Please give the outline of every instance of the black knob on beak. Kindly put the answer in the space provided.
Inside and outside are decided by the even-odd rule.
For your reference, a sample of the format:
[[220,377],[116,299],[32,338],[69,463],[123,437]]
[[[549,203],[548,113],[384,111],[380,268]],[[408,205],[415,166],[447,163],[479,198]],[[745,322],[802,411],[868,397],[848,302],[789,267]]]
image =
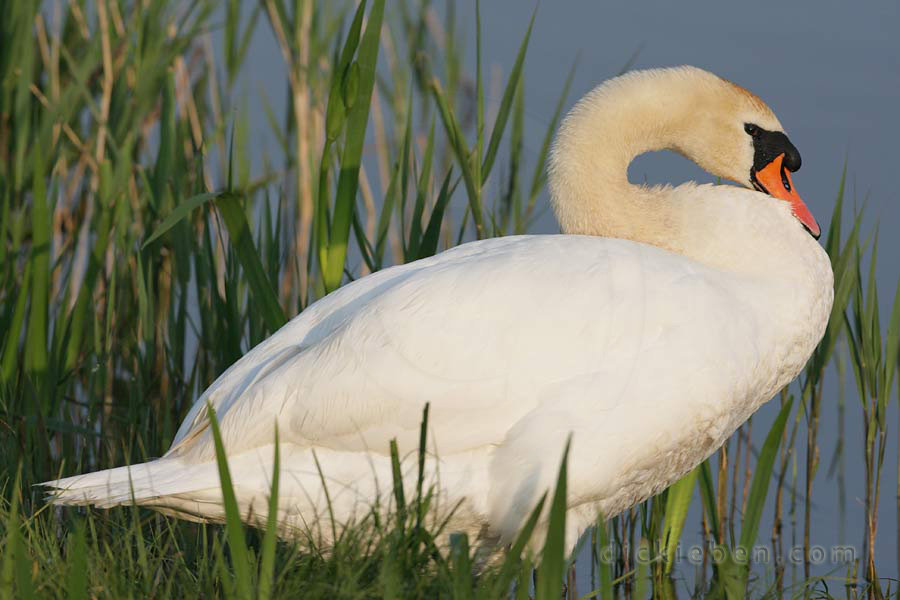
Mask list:
[[783,132],[765,130],[749,123],[747,127],[753,127],[751,136],[754,149],[754,161],[752,173],[758,173],[780,155],[784,155],[782,165],[787,171],[794,172],[800,169],[802,163],[800,153]]
[[786,142],[784,150],[785,156],[783,161],[783,165],[788,171],[795,172],[801,167],[802,161],[799,152],[793,144],[789,141],[785,140]]

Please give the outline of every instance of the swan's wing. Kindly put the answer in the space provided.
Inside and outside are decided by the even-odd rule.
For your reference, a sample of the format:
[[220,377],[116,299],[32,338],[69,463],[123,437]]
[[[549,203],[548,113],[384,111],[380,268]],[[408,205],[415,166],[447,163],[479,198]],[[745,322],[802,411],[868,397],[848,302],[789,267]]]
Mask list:
[[[265,352],[251,352],[232,369],[246,374],[211,389],[210,397],[222,396],[217,409],[229,449],[236,451],[270,442],[276,420],[282,441],[334,449],[386,451],[390,439],[397,438],[403,448],[415,448],[423,404],[431,403],[432,431],[440,452],[449,453],[501,443],[514,425],[544,402],[592,401],[591,410],[613,412],[623,402],[636,402],[631,392],[646,376],[682,377],[673,368],[660,364],[659,351],[696,355],[678,357],[679,371],[709,367],[709,360],[725,360],[738,301],[722,273],[652,247],[625,241],[575,236],[525,236],[466,244],[459,253],[447,252],[428,262],[417,263],[355,283],[351,299],[337,297],[296,327],[290,340],[284,329],[268,340]],[[200,412],[180,438],[196,451],[210,456],[212,447]]]

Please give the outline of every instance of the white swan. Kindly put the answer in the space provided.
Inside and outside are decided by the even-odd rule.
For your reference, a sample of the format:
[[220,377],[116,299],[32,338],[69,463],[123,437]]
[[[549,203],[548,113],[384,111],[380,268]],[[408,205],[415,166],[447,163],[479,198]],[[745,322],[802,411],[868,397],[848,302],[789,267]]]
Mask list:
[[[427,478],[438,486],[443,508],[463,501],[450,528],[509,540],[543,492],[553,486],[566,437],[573,434],[569,468],[569,548],[598,514],[613,515],[665,488],[716,450],[743,421],[797,375],[822,336],[832,304],[833,280],[829,259],[816,240],[820,228],[791,186],[790,172],[800,167],[800,157],[768,106],[746,90],[700,69],[684,67],[634,72],[606,82],[585,96],[565,118],[555,142],[548,171],[552,203],[565,235],[520,236],[471,242],[424,260],[383,270],[354,282],[321,299],[233,365],[198,398],[165,456],[147,463],[49,482],[55,503],[109,506],[133,502],[186,518],[219,522],[224,517],[206,406],[210,402],[219,416],[239,502],[249,521],[265,520],[276,422],[281,440],[280,532],[286,535],[309,525],[327,538],[325,496],[312,452],[319,458],[337,522],[347,522],[390,494],[389,440],[396,437],[402,455],[415,452],[423,404],[431,402],[429,458]],[[696,184],[648,188],[628,183],[626,170],[635,155],[664,148],[682,153],[713,174],[754,189]]]

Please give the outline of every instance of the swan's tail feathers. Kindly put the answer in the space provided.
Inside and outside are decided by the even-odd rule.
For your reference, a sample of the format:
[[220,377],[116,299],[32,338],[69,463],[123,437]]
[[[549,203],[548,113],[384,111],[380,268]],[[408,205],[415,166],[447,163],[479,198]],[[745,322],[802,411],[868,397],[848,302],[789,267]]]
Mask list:
[[108,508],[119,505],[155,505],[168,496],[208,486],[218,486],[215,466],[210,470],[207,465],[203,465],[202,473],[196,473],[197,469],[189,467],[176,460],[163,458],[145,463],[112,469],[45,482],[39,485],[49,488],[47,498],[50,503],[62,505],[94,505],[101,508]]

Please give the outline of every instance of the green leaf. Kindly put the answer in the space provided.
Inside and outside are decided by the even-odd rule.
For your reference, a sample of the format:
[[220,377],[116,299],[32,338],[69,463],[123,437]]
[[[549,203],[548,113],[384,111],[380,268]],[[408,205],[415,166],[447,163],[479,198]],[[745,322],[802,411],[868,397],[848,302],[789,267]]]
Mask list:
[[284,325],[287,321],[278,301],[277,295],[264,270],[252,238],[249,226],[238,196],[234,194],[222,193],[216,199],[216,205],[222,215],[229,233],[230,239],[248,281],[251,293],[258,304],[265,322],[270,331],[275,331]]
[[[137,549],[138,559],[138,565],[143,573],[150,573],[146,544],[141,527],[139,510],[131,510],[131,534],[134,540],[134,543]],[[142,589],[144,596],[151,596],[150,586],[150,582],[144,579]],[[133,486],[130,491],[132,496],[134,495]]]
[[330,139],[326,139],[323,149],[319,169],[319,178],[317,192],[317,198],[314,219],[315,243],[320,269],[324,273],[328,267],[328,250],[331,222],[329,215],[329,209],[330,181],[329,174],[331,167],[331,147],[334,142]]
[[166,189],[166,185],[172,176],[175,167],[177,134],[176,127],[176,108],[174,75],[170,73],[165,77],[165,85],[162,91],[162,98],[160,120],[160,136],[159,145],[151,182],[153,199],[157,207],[161,207]]
[[20,464],[18,468],[12,489],[10,504],[8,508],[6,527],[6,537],[0,562],[0,598],[33,598],[33,587],[30,570],[30,562],[26,545],[21,532],[21,525],[19,521],[20,512],[21,480],[22,469]]
[[525,216],[530,217],[538,195],[546,179],[546,163],[553,137],[556,130],[573,80],[577,64],[577,60],[570,68],[563,87],[555,107],[553,115],[547,126],[534,170],[533,177],[531,182]]
[[226,71],[228,75],[229,85],[233,82],[237,69],[238,36],[240,15],[240,5],[239,0],[227,0],[225,7],[225,29],[224,34]]
[[[844,314],[850,300],[850,296],[856,284],[855,278],[856,272],[855,265],[859,242],[859,231],[863,214],[861,210],[856,214],[853,227],[841,251],[829,250],[834,276],[834,297],[831,314],[823,338],[815,352],[813,358],[815,371],[821,371],[832,355],[835,345],[844,326]],[[832,220],[832,228],[839,231],[841,218],[839,212],[836,208]],[[838,246],[839,239],[835,244],[836,249]],[[841,192],[839,199],[843,197]]]
[[471,156],[461,129],[451,109],[439,82],[435,78],[431,85],[431,90],[435,100],[451,146],[461,170],[469,201],[469,207],[475,223],[476,235],[479,239],[484,238],[484,220],[481,199],[481,185],[477,182],[471,162]]
[[713,540],[718,540],[720,537],[716,495],[711,468],[708,459],[700,464],[699,483],[699,487],[700,493],[710,526],[710,530]]
[[720,551],[724,556],[724,560],[715,565],[715,579],[714,588],[724,592],[724,595],[727,600],[742,600],[746,597],[747,587],[747,579],[749,575],[749,570],[746,565],[741,562],[737,561],[733,553],[727,546],[718,546]]
[[216,460],[226,516],[225,525],[228,543],[231,553],[237,592],[238,597],[242,600],[251,600],[252,592],[249,557],[242,524],[240,511],[235,494],[229,467],[217,416],[211,403],[207,402],[207,412],[214,441]]
[[481,23],[480,0],[476,0],[476,144],[474,162],[473,160],[474,179],[478,182],[483,183],[486,177],[481,176],[482,165],[485,128],[484,123],[484,100],[482,66],[482,46]]
[[434,140],[434,120],[432,122],[423,159],[423,169],[417,180],[417,193],[410,226],[410,238],[408,246],[409,259],[414,260],[419,257],[419,249],[422,239],[422,217],[428,194],[433,162]]
[[793,404],[793,397],[789,397],[782,407],[767,435],[758,457],[747,502],[747,509],[743,519],[740,541],[740,545],[749,552],[756,540],[760,521],[765,503],[777,453],[780,445],[785,426]]
[[405,496],[401,466],[396,439],[390,440],[390,453],[392,473],[394,500],[396,504],[397,521],[402,524],[406,522],[406,510],[407,506]]
[[360,253],[363,260],[370,271],[376,271],[377,267],[375,263],[374,253],[374,249],[368,239],[363,225],[360,221],[358,211],[353,211],[352,230]]
[[41,152],[36,152],[33,161],[32,220],[32,240],[30,262],[32,267],[31,274],[29,317],[25,345],[25,368],[34,373],[44,373],[49,366],[48,351],[48,329],[50,282],[50,263],[51,214],[46,189],[46,174],[44,170],[44,159]]
[[344,105],[348,110],[352,109],[355,103],[359,91],[360,73],[359,62],[352,62],[349,66],[342,82],[342,94]]
[[[399,165],[400,169],[400,183],[398,199],[398,213],[400,224],[400,231],[405,233],[406,229],[406,222],[405,222],[410,170],[414,153],[412,149],[412,141],[413,97],[412,88],[410,88],[407,101],[406,120],[401,157]],[[406,240],[404,235],[400,235],[401,244],[404,258],[407,254]]]
[[[532,582],[533,567],[531,557],[526,555],[523,559],[516,582],[516,596],[515,600],[531,600],[530,589]],[[509,585],[503,590],[495,595],[498,598],[503,597],[503,594],[508,593]]]
[[538,571],[538,578],[536,586],[536,600],[555,600],[559,598],[564,574],[566,558],[564,554],[565,548],[567,497],[567,463],[569,451],[570,440],[567,440],[551,505],[546,538]]
[[[338,64],[336,66],[336,72],[339,77],[343,78],[359,45],[360,38],[366,4],[366,0],[364,0],[359,3],[350,27],[348,31],[348,35],[341,52]],[[366,34],[368,34],[369,30],[367,25]],[[364,40],[363,44],[365,48],[366,43]],[[364,50],[360,50],[361,56]],[[376,6],[373,11],[377,10]],[[370,12],[370,20],[372,16]]]
[[233,172],[234,162],[234,143],[235,133],[237,128],[235,124],[232,124],[232,126],[229,138],[228,162],[226,180],[226,192],[231,193],[235,191]]
[[397,193],[397,181],[400,170],[400,166],[397,162],[392,172],[390,181],[386,191],[377,227],[375,246],[373,252],[373,260],[374,264],[373,271],[382,268],[385,249],[395,203],[395,197]]
[[25,320],[31,278],[32,262],[27,261],[20,288],[16,299],[11,322],[5,335],[5,340],[2,357],[0,361],[0,381],[9,381],[17,374],[19,359],[19,342],[22,328]]
[[543,510],[547,496],[545,492],[541,497],[525,523],[520,529],[501,566],[494,587],[494,597],[500,597],[507,592],[514,578],[523,553],[532,535]]
[[[0,166],[0,203],[0,235],[0,239],[6,240],[12,237],[11,226],[10,205],[12,192],[10,183],[4,175],[4,170]],[[2,243],[0,246],[0,265],[7,269],[10,264],[7,260],[9,251],[13,249],[12,245],[8,243]],[[0,277],[4,276],[4,271],[0,271]]]
[[177,205],[167,217],[160,224],[149,238],[145,241],[141,247],[142,250],[162,236],[179,222],[190,214],[194,210],[212,200],[216,199],[219,193],[203,193],[192,197]]
[[355,210],[356,198],[359,182],[359,171],[374,83],[384,9],[384,0],[374,0],[359,47],[358,61],[359,67],[359,95],[348,115],[346,137],[343,150],[332,221],[328,243],[326,263],[324,267],[323,280],[327,293],[339,287],[343,275],[353,211]]
[[505,89],[492,132],[488,147],[481,170],[481,185],[485,182],[493,165],[508,119],[513,100],[515,96],[518,82],[521,77],[526,52],[537,11],[536,7],[532,14],[526,34],[522,41],[512,70]]
[[[600,556],[600,563],[598,566],[600,581],[600,591],[604,600],[615,600],[613,584],[613,567],[612,560],[605,560],[602,553]],[[598,540],[601,550],[611,546],[611,541],[608,535],[608,525],[606,521],[601,520],[597,528]]]
[[523,217],[520,176],[523,162],[524,140],[524,118],[525,114],[524,91],[524,77],[520,77],[512,110],[512,124],[508,144],[509,148],[508,171],[506,175],[506,184],[500,198],[500,203],[503,219],[503,224],[500,235],[509,230],[510,221],[512,225],[512,231],[516,234],[524,233],[525,226]]
[[845,186],[847,167],[847,158],[845,157],[838,190],[827,237],[826,239],[825,248],[833,262],[840,249]]
[[275,428],[272,480],[269,497],[266,529],[262,544],[258,596],[259,600],[266,600],[271,597],[274,584],[275,556],[278,526],[278,502],[280,478],[280,446],[277,422]]
[[256,23],[261,12],[262,8],[262,4],[257,4],[246,23],[244,31],[242,35],[236,58],[236,64],[242,64],[249,48],[249,44],[256,29]]
[[886,380],[883,389],[883,393],[886,397],[891,391],[893,379],[896,372],[900,367],[900,363],[898,363],[898,354],[900,354],[900,280],[898,280],[891,311],[891,316],[886,334],[885,359]]
[[[644,599],[650,597],[649,588],[650,577],[649,572],[650,567],[649,561],[638,558],[636,562],[636,571],[634,581],[634,598],[639,598]],[[639,556],[649,557],[651,554],[648,540],[645,538],[641,538],[639,544]]]
[[334,509],[327,483],[325,474],[322,469],[314,448],[312,453],[318,476],[326,499],[326,503],[333,540],[338,540],[337,529],[337,522],[334,513]]
[[464,533],[450,535],[450,562],[452,566],[452,597],[456,600],[467,600],[473,598],[473,575],[468,542],[468,536]]
[[423,490],[425,478],[426,449],[427,433],[430,409],[430,403],[426,403],[423,411],[423,415],[420,427],[417,462],[418,467],[416,485],[416,506],[417,510],[416,519],[416,527],[420,528],[424,522],[426,505],[427,503],[423,502]]
[[66,581],[66,597],[75,600],[88,599],[87,578],[87,547],[83,522],[78,522],[74,531],[68,534],[68,565]]
[[443,182],[421,243],[417,257],[421,258],[432,256],[436,253],[439,240],[441,226],[443,222],[443,215],[451,197],[457,186],[459,179],[450,188],[450,181],[452,174],[452,166],[446,176]]
[[[94,316],[91,299],[97,278],[102,270],[109,243],[112,226],[113,211],[108,209],[101,209],[101,214],[96,232],[96,240],[90,256],[84,278],[75,305],[69,315],[69,324],[70,329],[65,356],[65,369],[69,370],[74,367],[82,348],[85,326]],[[138,257],[138,264],[139,270],[144,259]],[[139,288],[143,283],[143,279],[139,278]]]
[[701,467],[698,466],[680,479],[668,489],[665,510],[665,523],[661,540],[665,549],[665,555],[666,559],[665,572],[670,573],[674,563],[673,559],[676,555],[677,548],[691,502],[699,473]]

